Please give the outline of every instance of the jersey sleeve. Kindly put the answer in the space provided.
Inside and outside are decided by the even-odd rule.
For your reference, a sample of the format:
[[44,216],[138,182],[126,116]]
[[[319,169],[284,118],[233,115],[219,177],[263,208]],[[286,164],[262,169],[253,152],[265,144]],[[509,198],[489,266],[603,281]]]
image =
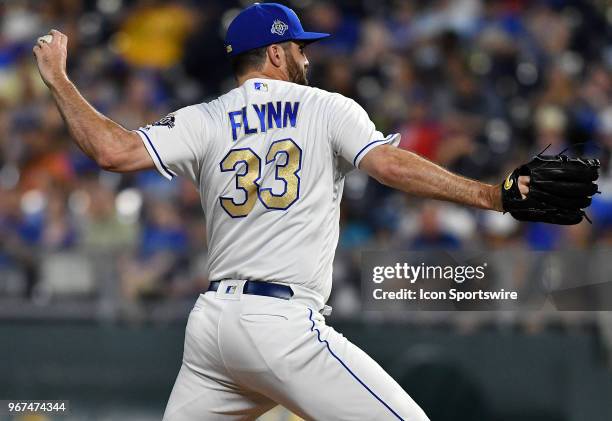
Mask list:
[[205,121],[205,111],[202,104],[186,107],[169,114],[155,123],[142,127],[136,130],[143,142],[157,169],[165,178],[170,179],[177,175],[181,175],[197,183],[199,179],[201,168],[207,142],[207,125]]
[[375,126],[364,109],[353,100],[340,95],[335,95],[332,97],[331,108],[328,113],[330,120],[330,126],[332,149],[339,155],[349,162],[357,169],[361,161],[368,152],[378,146],[385,144],[391,144],[396,147],[400,141],[400,133],[391,134],[385,137],[381,132],[376,130]]

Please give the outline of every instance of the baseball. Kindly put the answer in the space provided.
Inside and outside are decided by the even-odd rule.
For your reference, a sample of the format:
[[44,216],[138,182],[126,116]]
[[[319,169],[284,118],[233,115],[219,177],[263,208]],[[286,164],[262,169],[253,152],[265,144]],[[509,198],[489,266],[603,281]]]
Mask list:
[[48,34],[49,35],[46,35],[39,37],[37,41],[39,44],[42,43],[51,43],[52,39],[53,39],[52,35]]

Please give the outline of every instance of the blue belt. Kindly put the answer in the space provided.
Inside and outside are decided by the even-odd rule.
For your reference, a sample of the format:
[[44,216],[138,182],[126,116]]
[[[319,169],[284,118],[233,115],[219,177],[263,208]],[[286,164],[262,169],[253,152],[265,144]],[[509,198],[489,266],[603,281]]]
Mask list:
[[[247,280],[244,285],[243,290],[243,294],[265,296],[287,300],[291,299],[294,294],[293,290],[289,286],[268,282]],[[221,281],[211,281],[207,291],[217,291],[220,285]]]

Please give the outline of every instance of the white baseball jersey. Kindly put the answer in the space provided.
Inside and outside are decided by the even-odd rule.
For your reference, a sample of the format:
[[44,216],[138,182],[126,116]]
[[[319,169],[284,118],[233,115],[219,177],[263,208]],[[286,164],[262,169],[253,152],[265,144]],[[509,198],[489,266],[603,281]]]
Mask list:
[[339,94],[283,81],[264,79],[251,79],[212,102],[185,107],[150,125],[137,130],[160,173],[168,179],[180,174],[193,181],[199,189],[205,215],[209,252],[209,277],[213,280],[228,278],[261,280],[300,285],[315,291],[327,299],[331,289],[332,265],[339,234],[339,207],[346,172],[357,166],[367,153],[378,145],[399,143],[399,134],[384,136],[377,130],[365,111],[354,101]]

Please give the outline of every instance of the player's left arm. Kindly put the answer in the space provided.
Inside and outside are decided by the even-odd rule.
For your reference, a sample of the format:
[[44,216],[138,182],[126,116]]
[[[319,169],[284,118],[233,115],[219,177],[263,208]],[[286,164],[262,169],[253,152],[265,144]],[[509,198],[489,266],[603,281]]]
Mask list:
[[[501,190],[500,185],[491,185],[457,175],[430,161],[412,152],[400,149],[390,145],[381,145],[369,151],[360,162],[359,167],[381,183],[391,187],[417,196],[453,202],[479,208],[503,212]],[[519,180],[519,188],[521,193],[526,196],[529,191],[529,177],[521,176]]]

